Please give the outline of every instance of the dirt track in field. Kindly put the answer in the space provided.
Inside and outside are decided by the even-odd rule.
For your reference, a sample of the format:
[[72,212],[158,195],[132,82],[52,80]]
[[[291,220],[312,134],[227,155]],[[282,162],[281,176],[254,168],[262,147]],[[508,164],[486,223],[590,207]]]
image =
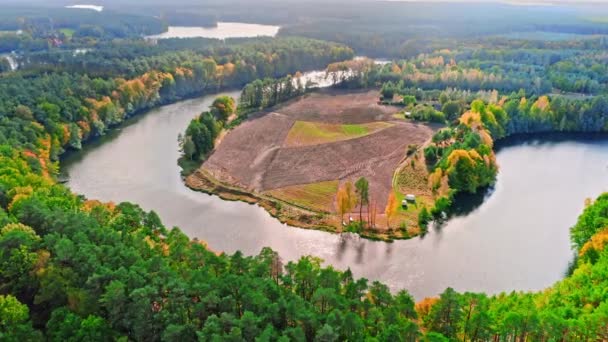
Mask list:
[[[383,211],[391,186],[393,172],[404,156],[409,144],[422,144],[432,136],[433,130],[426,125],[416,124],[394,119],[392,115],[398,111],[397,107],[381,106],[376,104],[378,93],[374,91],[367,92],[347,93],[333,92],[312,94],[296,100],[263,115],[258,115],[246,121],[226,135],[216,150],[201,167],[218,179],[243,188],[261,192],[288,186],[335,180],[354,180],[363,176],[370,181],[370,195],[377,203],[379,210]],[[376,133],[358,138],[310,146],[292,147],[285,147],[285,139],[292,125],[296,120],[332,123],[354,124],[378,121],[386,121],[395,124]]]

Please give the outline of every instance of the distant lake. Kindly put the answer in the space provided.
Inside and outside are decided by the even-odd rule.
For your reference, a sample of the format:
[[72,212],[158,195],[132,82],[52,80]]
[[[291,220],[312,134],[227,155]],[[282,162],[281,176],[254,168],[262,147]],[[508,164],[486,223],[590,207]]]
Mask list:
[[65,8],[80,9],[88,9],[93,10],[99,12],[103,11],[104,6],[92,5],[82,4],[79,4],[75,5],[65,6]]
[[212,38],[216,39],[237,38],[245,38],[263,36],[275,37],[281,27],[277,26],[244,23],[226,22],[218,22],[217,27],[195,27],[169,26],[168,31],[158,35],[148,36],[148,38],[158,39],[177,38]]

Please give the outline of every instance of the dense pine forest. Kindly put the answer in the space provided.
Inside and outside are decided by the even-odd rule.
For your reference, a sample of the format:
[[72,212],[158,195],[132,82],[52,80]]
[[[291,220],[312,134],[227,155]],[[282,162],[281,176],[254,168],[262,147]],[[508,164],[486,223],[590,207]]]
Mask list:
[[[439,9],[427,4],[412,4],[404,15],[397,15],[403,4],[331,1],[325,8],[319,3],[263,1],[253,10],[241,1],[210,1],[208,10],[186,0],[181,11],[169,10],[159,0],[148,3],[107,1],[108,10],[99,13],[53,7],[7,5],[0,15],[0,53],[14,52],[20,66],[13,71],[1,55],[0,62],[0,341],[292,341],[599,341],[608,339],[608,193],[590,202],[571,229],[571,243],[577,255],[566,278],[542,291],[497,294],[461,293],[449,288],[437,296],[416,302],[406,289],[394,291],[380,282],[355,278],[350,270],[337,270],[313,256],[287,262],[268,247],[252,257],[239,252],[228,255],[163,224],[156,212],[145,212],[135,203],[105,203],[76,194],[57,182],[59,159],[67,150],[76,150],[150,108],[223,89],[244,89],[241,106],[265,108],[305,93],[304,85],[294,85],[293,74],[327,67],[345,70],[355,65],[344,62],[358,55],[392,58],[387,64],[359,63],[336,87],[381,89],[384,101],[392,103],[395,98],[419,120],[445,123],[424,152],[435,191],[447,183],[449,188],[422,219],[426,223],[448,209],[456,193],[475,192],[494,183],[498,170],[493,149],[495,141],[514,134],[542,132],[605,132],[608,128],[608,71],[606,65],[607,25],[596,17],[588,20],[562,9],[533,8],[527,11],[502,5],[448,5]],[[277,38],[229,39],[168,39],[152,43],[141,36],[163,32],[168,25],[214,26],[221,19],[284,25]],[[213,142],[235,103],[221,97],[212,108],[191,122],[182,141],[188,159],[199,159],[213,149]],[[511,39],[515,26],[528,32],[546,31],[560,39]],[[586,36],[561,40],[564,33]]]

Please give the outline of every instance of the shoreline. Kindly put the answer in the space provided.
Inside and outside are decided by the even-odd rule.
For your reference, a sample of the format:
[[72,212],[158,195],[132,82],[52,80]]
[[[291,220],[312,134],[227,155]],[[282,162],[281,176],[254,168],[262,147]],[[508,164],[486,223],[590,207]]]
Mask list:
[[[215,196],[227,201],[240,201],[253,205],[257,205],[262,208],[278,221],[291,227],[315,230],[339,234],[347,231],[342,231],[336,227],[336,222],[340,222],[336,214],[316,211],[264,194],[255,192],[228,184],[219,180],[200,168],[199,168],[187,176],[181,176],[185,186],[194,191],[201,192],[210,195]],[[376,241],[392,242],[395,240],[407,240],[417,236],[420,234],[403,234],[401,230],[395,229],[380,231],[377,229],[364,229],[363,231],[355,233],[363,238]]]

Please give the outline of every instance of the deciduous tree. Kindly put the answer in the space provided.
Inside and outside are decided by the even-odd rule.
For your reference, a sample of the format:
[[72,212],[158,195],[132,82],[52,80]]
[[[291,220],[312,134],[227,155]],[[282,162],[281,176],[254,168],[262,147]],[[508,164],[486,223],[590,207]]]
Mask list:
[[362,218],[362,209],[363,205],[368,205],[369,201],[369,184],[368,180],[364,177],[360,177],[356,182],[355,185],[358,197],[359,197],[360,215],[360,223],[363,223]]
[[387,203],[385,210],[385,214],[387,219],[387,226],[390,230],[390,220],[395,213],[396,213],[398,206],[398,204],[394,191],[390,191],[388,198]]

